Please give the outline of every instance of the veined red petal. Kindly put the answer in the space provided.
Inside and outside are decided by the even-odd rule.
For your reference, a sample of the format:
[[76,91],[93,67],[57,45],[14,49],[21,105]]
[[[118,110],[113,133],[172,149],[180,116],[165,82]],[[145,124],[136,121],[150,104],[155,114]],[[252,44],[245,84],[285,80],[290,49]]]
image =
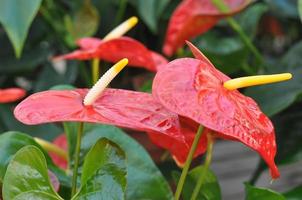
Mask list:
[[164,57],[146,48],[143,44],[138,41],[128,37],[122,37],[106,41],[102,41],[98,39],[92,38],[84,38],[78,41],[78,43],[82,49],[60,56],[54,57],[54,60],[65,59],[89,60],[94,58],[98,58],[110,62],[116,62],[124,58],[128,58],[130,66],[141,67],[145,68],[151,71],[156,71],[159,66],[168,62]]
[[212,2],[211,0],[183,0],[173,13],[169,22],[165,40],[163,48],[163,52],[168,56],[171,56],[178,48],[182,47],[185,41],[197,36],[207,31],[213,27],[220,19],[224,17],[233,15],[240,11],[248,5],[252,1],[248,0],[224,0],[225,4],[230,8],[230,11],[226,13],[221,13]]
[[162,103],[165,107],[178,114],[189,118],[218,133],[218,137],[239,141],[257,151],[267,163],[271,170],[271,174],[273,178],[277,178],[279,174],[278,170],[274,162],[274,158],[276,153],[276,147],[274,129],[272,124],[268,117],[262,113],[260,109],[254,100],[248,97],[243,95],[237,90],[229,91],[223,87],[223,83],[230,78],[228,77],[203,60],[188,58],[184,58],[175,60],[169,63],[156,74],[153,84],[153,92],[155,99]]
[[83,106],[83,100],[89,89],[75,89],[77,90],[59,91],[46,91],[33,94],[20,103],[15,109],[14,113],[16,118],[23,123],[32,125],[37,124],[62,121],[69,121],[88,122],[108,124],[144,131],[154,131],[162,133],[179,140],[184,140],[183,136],[180,132],[180,128],[178,115],[165,109],[162,105],[154,100],[151,94],[117,89],[106,89],[98,99],[92,106]]
[[[50,152],[49,153],[49,154],[53,161],[56,165],[63,169],[67,169],[68,163],[66,162],[68,161],[54,153]],[[60,134],[53,142],[53,144],[57,145],[57,146],[66,151],[68,150],[68,148],[66,136],[65,134]]]
[[9,88],[7,89],[0,89],[0,103],[8,103],[16,101],[22,98],[26,95],[26,91],[20,88]]

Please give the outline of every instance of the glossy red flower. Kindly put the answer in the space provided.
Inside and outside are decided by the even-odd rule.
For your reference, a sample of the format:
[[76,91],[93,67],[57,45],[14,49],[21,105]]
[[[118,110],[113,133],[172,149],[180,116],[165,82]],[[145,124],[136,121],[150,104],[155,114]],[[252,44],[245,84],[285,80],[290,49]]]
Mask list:
[[197,36],[207,31],[217,24],[218,21],[224,17],[233,15],[239,12],[247,6],[252,0],[224,0],[224,3],[230,8],[229,12],[223,13],[218,10],[211,0],[183,0],[173,13],[169,22],[169,23],[163,48],[163,52],[168,56],[171,56],[176,50],[184,45],[185,41]]
[[153,84],[153,96],[168,109],[178,114],[189,118],[211,130],[216,137],[239,141],[258,152],[269,166],[273,178],[279,177],[279,172],[275,164],[274,159],[276,152],[276,148],[274,128],[268,117],[262,113],[255,101],[249,97],[243,95],[237,90],[228,90],[222,85],[230,78],[225,75],[216,69],[206,57],[195,47],[189,43],[190,48],[197,59],[189,58],[184,58],[175,60],[169,63],[156,74]]
[[126,57],[129,61],[129,65],[137,67],[143,67],[151,71],[157,71],[157,68],[164,64],[168,62],[163,56],[146,48],[143,44],[138,41],[128,37],[121,37],[116,39],[106,40],[106,41],[95,38],[84,38],[77,41],[77,43],[81,49],[64,55],[53,58],[56,59],[66,59],[89,60],[94,58],[98,58],[110,62],[116,62],[121,59]]
[[75,89],[77,90],[57,91],[47,91],[36,93],[28,97],[17,106],[14,111],[15,117],[20,121],[26,124],[30,125],[54,122],[65,121],[88,122],[109,124],[143,131],[152,131],[159,132],[180,141],[184,141],[183,134],[180,133],[180,126],[178,116],[164,108],[162,105],[154,100],[151,94],[117,89],[106,89],[96,101],[90,106],[86,106],[83,104],[83,100],[89,89]]
[[0,103],[8,103],[16,101],[22,98],[26,95],[26,91],[20,88],[9,88],[7,89],[0,89]]
[[[52,159],[54,163],[58,166],[63,169],[67,169],[68,164],[67,160],[63,158],[57,154],[52,152],[49,152],[49,155]],[[62,134],[57,137],[56,137],[52,143],[57,146],[61,149],[67,151],[68,147],[67,141],[66,139],[66,135],[64,134]]]

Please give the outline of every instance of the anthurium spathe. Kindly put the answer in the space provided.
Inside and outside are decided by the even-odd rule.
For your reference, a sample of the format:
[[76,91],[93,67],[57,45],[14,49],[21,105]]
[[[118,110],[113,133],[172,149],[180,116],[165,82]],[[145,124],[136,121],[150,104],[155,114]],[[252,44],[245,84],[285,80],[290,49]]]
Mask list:
[[24,89],[18,88],[10,88],[6,89],[0,89],[0,103],[8,103],[16,101],[22,98],[26,95],[26,91]]
[[224,17],[233,15],[245,8],[252,0],[223,0],[226,5],[230,10],[227,12],[221,12],[212,2],[212,0],[183,0],[178,6],[171,16],[166,34],[165,43],[164,41],[163,51],[167,56],[171,56],[176,50],[184,45],[185,41],[197,36],[207,31],[217,24],[218,21]]
[[143,44],[136,40],[128,37],[120,37],[130,29],[136,24],[138,19],[136,17],[132,17],[126,21],[116,28],[106,36],[102,40],[97,38],[85,38],[79,39],[76,43],[79,45],[80,49],[70,53],[64,55],[58,56],[54,58],[55,60],[62,59],[91,60],[89,59],[101,59],[110,62],[116,62],[121,59],[125,57],[129,58],[129,66],[141,67],[145,68],[151,71],[157,71],[157,68],[162,64],[166,64],[167,60],[159,54],[146,48]]
[[[221,138],[239,141],[258,152],[266,162],[270,169],[273,178],[279,177],[279,172],[275,164],[274,159],[276,152],[276,148],[274,128],[270,120],[260,109],[254,100],[240,93],[236,88],[230,87],[229,77],[217,70],[205,56],[195,47],[189,43],[190,48],[197,59],[189,58],[178,59],[173,61],[168,64],[157,73],[153,83],[153,96],[167,108],[181,115],[189,118],[202,125],[208,129],[212,130],[214,136]],[[291,74],[284,74],[283,80],[291,78]],[[244,84],[240,86],[248,86]]]

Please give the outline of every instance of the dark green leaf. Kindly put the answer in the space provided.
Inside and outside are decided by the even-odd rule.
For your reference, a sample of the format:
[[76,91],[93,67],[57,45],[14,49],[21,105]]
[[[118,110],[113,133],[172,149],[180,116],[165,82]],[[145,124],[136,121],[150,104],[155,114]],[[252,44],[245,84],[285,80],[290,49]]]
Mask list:
[[301,200],[302,194],[302,186],[299,186],[283,194],[285,196],[286,200]]
[[293,17],[297,18],[298,16],[297,4],[297,0],[265,0],[270,7],[270,9],[278,15],[282,17]]
[[100,18],[97,10],[93,5],[90,0],[85,0],[82,5],[80,9],[76,12],[74,17],[72,19],[71,17],[67,15],[64,19],[67,30],[72,37],[73,42],[74,42],[78,39],[84,37],[88,37],[94,35],[96,32],[99,24]]
[[107,138],[117,144],[125,151],[127,159],[127,182],[126,199],[131,200],[149,199],[156,200],[168,200],[172,199],[172,193],[170,189],[168,184],[148,154],[141,145],[140,145],[134,140],[128,136],[121,130],[112,126],[103,125],[85,124],[85,134],[82,141],[82,147],[81,154],[84,155],[98,139],[103,137]]
[[28,145],[33,145],[40,149],[43,152],[50,170],[56,174],[60,181],[63,185],[68,187],[70,186],[69,179],[63,171],[56,167],[53,163],[51,159],[48,155],[41,147],[39,144],[37,144],[33,138],[23,133],[11,131],[0,134],[0,139],[0,182],[2,182],[6,171],[7,166],[10,161],[17,151],[18,151],[22,148]]
[[258,188],[250,185],[249,184],[245,184],[246,194],[246,200],[286,200],[285,197],[278,193],[269,189],[262,188]]
[[[26,199],[31,197],[35,199],[44,200],[52,200],[54,199],[59,200],[63,200],[54,190],[49,180],[46,161],[42,152],[36,147],[31,145],[21,148],[15,155],[12,159],[9,164],[4,178],[3,187],[3,199]],[[38,194],[39,198],[34,194]]]
[[22,57],[18,60],[17,60],[13,57],[1,57],[0,74],[4,73],[8,74],[15,73],[27,72],[32,71],[42,63],[46,61],[51,52],[49,48],[45,45],[41,45],[31,50],[24,53]]
[[21,1],[17,0],[0,0],[0,22],[3,26],[7,33],[14,47],[16,56],[20,57],[24,43],[26,37],[31,23],[39,8],[42,0]]
[[129,2],[136,8],[139,14],[139,15],[153,33],[156,33],[158,28],[158,21],[165,8],[168,4],[171,1],[169,0],[147,0],[149,1],[141,0],[130,0]]
[[302,92],[302,88],[300,87],[302,84],[302,61],[300,57],[302,53],[302,40],[289,50],[282,59],[273,66],[266,70],[265,74],[281,73],[285,72],[289,72],[293,74],[293,79],[286,82],[284,82],[254,87],[246,89],[245,94],[255,99],[262,109],[267,115],[273,115],[281,111],[291,105]]
[[113,200],[118,199],[125,199],[126,181],[126,177],[127,173],[126,168],[126,158],[124,153],[122,149],[112,142],[105,138],[101,138],[97,142],[86,155],[82,171],[81,182],[81,187],[77,195],[73,199],[77,200],[84,199],[92,200],[95,199]]
[[[210,170],[208,169],[206,173],[205,174],[204,182],[197,198],[199,200],[221,200],[221,193],[219,184],[217,178],[214,173]],[[200,175],[205,169],[203,166],[199,166],[190,171],[186,179],[186,181],[183,190],[183,199],[186,200],[190,200],[193,192],[193,190],[198,180]],[[173,178],[176,184],[178,182],[180,176],[180,173],[174,170],[173,174]]]

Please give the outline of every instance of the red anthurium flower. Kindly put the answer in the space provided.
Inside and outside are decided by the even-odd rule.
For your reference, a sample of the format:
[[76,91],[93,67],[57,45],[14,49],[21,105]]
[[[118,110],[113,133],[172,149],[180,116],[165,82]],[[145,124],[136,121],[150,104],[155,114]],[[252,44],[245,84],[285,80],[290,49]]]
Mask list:
[[26,94],[25,90],[24,90],[20,88],[10,88],[6,89],[0,89],[0,103],[8,103],[16,101],[24,97]]
[[[56,165],[63,169],[67,169],[68,164],[66,159],[53,152],[49,152],[49,154],[53,161]],[[63,150],[67,151],[68,147],[67,143],[66,136],[65,134],[61,134],[56,138],[54,139],[53,144],[57,146]]]
[[275,178],[279,177],[279,172],[275,164],[274,159],[276,152],[276,148],[274,128],[268,117],[262,113],[255,101],[249,97],[243,95],[237,90],[226,89],[225,82],[231,79],[216,69],[206,57],[195,47],[189,43],[190,48],[197,59],[189,58],[178,59],[169,63],[156,74],[153,84],[153,96],[167,108],[178,114],[189,118],[209,129],[208,132],[214,132],[213,135],[220,138],[239,141],[258,152],[266,162],[270,168],[272,177]]
[[54,58],[55,60],[60,59],[75,59],[80,60],[101,59],[110,62],[116,62],[121,59],[127,57],[129,60],[129,64],[132,66],[145,68],[151,71],[156,71],[159,66],[168,62],[164,57],[146,48],[143,44],[138,41],[128,37],[120,37],[130,29],[136,24],[138,19],[136,17],[132,17],[117,27],[101,40],[97,38],[85,38],[79,39],[76,43],[79,45],[80,49],[75,51],[68,54],[62,55]]
[[220,12],[212,2],[212,0],[183,0],[173,13],[169,22],[165,40],[163,48],[163,52],[168,56],[170,56],[179,48],[183,46],[186,40],[190,39],[199,35],[207,31],[217,24],[217,22],[224,17],[233,15],[245,8],[252,0],[224,0],[224,2],[229,8],[229,12],[224,13]]

